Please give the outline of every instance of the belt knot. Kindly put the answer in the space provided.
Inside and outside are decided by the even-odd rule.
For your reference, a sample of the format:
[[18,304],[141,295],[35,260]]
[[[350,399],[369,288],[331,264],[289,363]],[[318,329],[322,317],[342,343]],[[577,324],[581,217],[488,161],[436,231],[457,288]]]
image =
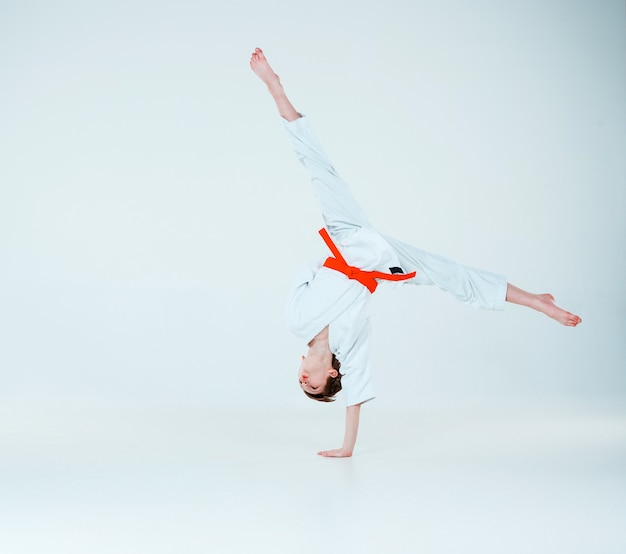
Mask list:
[[348,264],[333,241],[325,228],[321,228],[319,233],[331,251],[334,257],[328,257],[323,264],[324,266],[342,273],[350,279],[358,281],[372,293],[376,290],[378,283],[377,279],[392,281],[400,281],[409,279],[415,277],[416,271],[408,274],[396,273],[388,273],[376,271],[367,271]]

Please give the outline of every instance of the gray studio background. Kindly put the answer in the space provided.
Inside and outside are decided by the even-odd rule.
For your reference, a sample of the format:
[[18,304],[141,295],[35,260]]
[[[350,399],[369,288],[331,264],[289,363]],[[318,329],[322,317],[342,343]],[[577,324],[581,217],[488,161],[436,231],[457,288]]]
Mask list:
[[[22,485],[67,457],[79,465],[127,450],[138,467],[156,452],[180,451],[202,441],[217,453],[225,441],[216,424],[244,414],[259,426],[229,435],[229,448],[241,453],[261,447],[280,453],[284,444],[280,429],[264,429],[263,414],[272,413],[287,421],[299,416],[333,417],[333,432],[311,442],[304,431],[288,438],[312,454],[341,440],[342,407],[307,404],[294,373],[305,346],[288,332],[283,317],[287,287],[298,264],[327,253],[316,231],[322,224],[303,168],[296,162],[269,95],[247,66],[253,47],[262,46],[297,109],[307,115],[335,165],[381,231],[470,265],[504,273],[512,283],[534,292],[553,292],[559,304],[584,318],[581,327],[569,330],[534,312],[510,305],[502,313],[474,311],[435,289],[381,288],[372,301],[374,368],[379,396],[370,409],[385,414],[427,406],[442,413],[460,406],[565,406],[585,413],[598,407],[624,412],[625,303],[624,6],[622,1],[499,2],[494,0],[423,2],[224,2],[114,1],[105,2],[0,2],[0,436],[0,465],[5,465],[7,513],[26,513],[35,493]],[[13,529],[27,530],[27,515],[13,519]],[[153,446],[145,456],[140,445],[147,440]],[[366,438],[362,448],[381,448]]]

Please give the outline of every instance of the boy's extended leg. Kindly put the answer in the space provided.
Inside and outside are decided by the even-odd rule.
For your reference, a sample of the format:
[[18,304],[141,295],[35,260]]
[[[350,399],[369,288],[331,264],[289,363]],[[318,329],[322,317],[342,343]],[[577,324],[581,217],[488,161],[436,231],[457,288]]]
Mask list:
[[505,301],[534,309],[567,326],[575,326],[582,322],[580,317],[564,310],[556,305],[552,294],[536,294],[525,291],[507,282],[505,276],[464,266],[444,257],[424,251],[390,237],[386,236],[386,240],[391,244],[399,258],[405,272],[417,271],[417,276],[406,284],[425,285],[434,285],[452,294],[461,301],[478,308],[502,310]]
[[413,246],[388,236],[384,236],[397,255],[403,270],[408,273],[416,270],[416,277],[407,281],[406,284],[423,285],[433,285],[455,296],[459,301],[477,308],[495,310],[500,310],[504,308],[507,289],[506,276],[462,265],[448,258],[422,250]]
[[278,77],[270,67],[261,49],[257,48],[252,55],[250,65],[252,69],[266,85],[277,107],[279,113],[286,121],[285,126],[299,161],[303,164],[310,173],[314,191],[319,203],[326,227],[332,236],[339,241],[361,227],[371,227],[360,205],[353,196],[347,184],[339,176],[318,141],[305,118],[296,110],[287,97]]

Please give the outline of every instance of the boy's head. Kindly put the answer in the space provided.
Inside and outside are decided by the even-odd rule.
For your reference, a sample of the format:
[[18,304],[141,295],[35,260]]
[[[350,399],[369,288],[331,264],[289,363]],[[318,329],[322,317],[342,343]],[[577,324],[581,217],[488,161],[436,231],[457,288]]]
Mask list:
[[299,381],[304,393],[310,398],[322,402],[333,402],[337,393],[342,390],[341,379],[342,376],[339,371],[341,365],[333,353],[332,358],[332,367],[327,369],[323,368],[313,368],[304,366],[304,360],[299,372]]

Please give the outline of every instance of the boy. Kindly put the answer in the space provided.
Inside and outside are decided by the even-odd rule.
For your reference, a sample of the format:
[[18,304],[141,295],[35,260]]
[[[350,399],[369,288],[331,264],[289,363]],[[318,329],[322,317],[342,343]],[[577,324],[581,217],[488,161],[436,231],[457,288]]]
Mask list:
[[535,309],[565,325],[574,327],[581,322],[581,318],[556,306],[552,295],[529,293],[508,283],[504,276],[463,266],[445,258],[423,251],[377,232],[370,224],[345,183],[337,174],[312,132],[305,117],[297,112],[287,97],[278,77],[270,67],[261,49],[255,48],[250,61],[251,68],[266,85],[282,118],[299,160],[310,171],[314,190],[320,205],[326,228],[319,232],[333,254],[325,262],[304,268],[298,275],[290,297],[287,312],[288,324],[293,332],[307,341],[308,351],[298,370],[299,383],[306,395],[320,401],[333,401],[336,393],[343,389],[347,408],[344,440],[341,448],[318,452],[323,457],[351,457],[356,442],[361,404],[374,398],[368,355],[369,322],[367,312],[369,297],[380,281],[386,280],[418,285],[434,285],[454,295],[461,301],[479,308],[502,310],[506,301]]

